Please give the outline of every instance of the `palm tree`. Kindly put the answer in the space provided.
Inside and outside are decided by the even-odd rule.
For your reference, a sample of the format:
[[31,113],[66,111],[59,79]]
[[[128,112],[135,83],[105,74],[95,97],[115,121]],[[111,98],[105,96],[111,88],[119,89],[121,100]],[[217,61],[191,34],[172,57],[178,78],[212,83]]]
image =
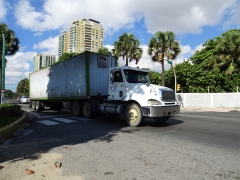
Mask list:
[[136,65],[138,63],[142,55],[142,48],[138,47],[140,46],[140,43],[138,39],[136,39],[134,35],[130,33],[125,33],[119,37],[119,40],[114,42],[114,49],[112,49],[113,55],[119,58],[119,57],[123,57],[123,59],[124,61],[126,57],[126,66],[128,66],[128,62],[134,60],[136,61]]
[[180,47],[179,43],[175,40],[175,36],[173,32],[169,31],[163,32],[159,31],[155,33],[154,37],[151,38],[149,42],[148,49],[148,54],[152,57],[152,61],[155,62],[160,62],[162,67],[162,86],[165,86],[164,71],[164,57],[166,56],[168,62],[170,59],[174,60],[180,52]]
[[[19,49],[19,41],[17,37],[15,37],[15,34],[13,30],[9,29],[7,25],[3,23],[1,24],[0,25],[0,89],[2,89],[2,61],[6,61],[6,59],[2,59],[3,39],[3,33],[5,36],[5,55],[8,56],[14,55]],[[1,98],[1,93],[0,95],[0,100]]]

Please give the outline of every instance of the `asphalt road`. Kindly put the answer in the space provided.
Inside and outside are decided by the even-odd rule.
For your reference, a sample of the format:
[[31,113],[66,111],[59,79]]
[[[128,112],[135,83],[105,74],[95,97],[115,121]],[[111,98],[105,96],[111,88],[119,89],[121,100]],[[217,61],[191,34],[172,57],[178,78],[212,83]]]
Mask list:
[[[59,113],[48,109],[44,112],[33,114],[36,118],[16,135],[10,143],[6,143],[0,146],[0,165],[5,166],[0,171],[0,179],[73,179],[100,180],[104,179],[125,180],[125,179],[132,180],[187,179],[240,179],[240,111],[224,112],[192,112],[186,111],[172,118],[166,123],[162,125],[157,123],[152,119],[146,119],[145,123],[140,127],[131,127],[127,126],[124,120],[115,117],[111,118],[102,117],[92,120],[87,120],[80,118],[74,118],[69,110],[65,110]],[[25,169],[30,169],[36,172],[30,175],[26,174]],[[57,168],[53,165],[56,162],[62,163],[61,168]],[[28,104],[22,107],[32,111],[27,108]]]

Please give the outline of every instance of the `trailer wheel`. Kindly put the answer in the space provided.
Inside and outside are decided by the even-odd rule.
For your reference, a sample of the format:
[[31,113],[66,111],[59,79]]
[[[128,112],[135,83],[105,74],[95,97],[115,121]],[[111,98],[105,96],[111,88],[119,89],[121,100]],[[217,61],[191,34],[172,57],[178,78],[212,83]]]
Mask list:
[[134,103],[133,103],[126,105],[125,114],[125,119],[128,125],[133,126],[135,127],[140,126],[143,121],[143,118],[141,110],[138,104]]
[[35,104],[36,108],[37,111],[41,111],[42,109],[42,102],[40,101],[36,101],[36,106]]
[[32,109],[35,110],[36,110],[36,101],[32,101]]
[[82,113],[83,117],[88,119],[92,118],[94,114],[93,109],[90,103],[91,102],[85,101],[82,106]]
[[74,101],[74,105],[73,103],[72,108],[74,116],[78,117],[81,116],[82,113],[81,110],[82,112],[81,108],[81,104],[80,103],[76,101],[75,103]]
[[42,107],[42,112],[45,108],[45,104],[42,102],[41,101]]
[[157,117],[153,118],[156,122],[161,123],[163,123],[167,121],[170,117],[171,116],[163,116],[161,117]]

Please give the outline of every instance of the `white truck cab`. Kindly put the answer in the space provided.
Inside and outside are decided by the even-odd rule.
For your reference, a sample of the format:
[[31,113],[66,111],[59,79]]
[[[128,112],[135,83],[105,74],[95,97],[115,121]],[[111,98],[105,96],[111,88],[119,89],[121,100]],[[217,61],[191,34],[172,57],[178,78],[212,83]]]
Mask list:
[[115,67],[110,69],[109,84],[109,94],[108,99],[109,103],[104,103],[102,106],[101,111],[107,113],[115,113],[119,115],[123,115],[129,125],[134,126],[140,125],[143,121],[143,117],[153,117],[157,121],[163,122],[167,120],[171,116],[178,114],[180,111],[180,107],[176,98],[175,92],[171,89],[166,87],[151,84],[150,79],[148,75],[148,71],[137,68],[128,67],[127,65],[122,67]]

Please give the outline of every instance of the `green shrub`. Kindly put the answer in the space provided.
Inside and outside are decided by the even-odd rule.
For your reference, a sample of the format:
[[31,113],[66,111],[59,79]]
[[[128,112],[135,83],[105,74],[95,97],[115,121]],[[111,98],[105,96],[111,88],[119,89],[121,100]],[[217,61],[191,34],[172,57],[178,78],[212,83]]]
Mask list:
[[7,116],[17,116],[22,114],[21,106],[7,103],[3,104],[0,104],[0,117]]

